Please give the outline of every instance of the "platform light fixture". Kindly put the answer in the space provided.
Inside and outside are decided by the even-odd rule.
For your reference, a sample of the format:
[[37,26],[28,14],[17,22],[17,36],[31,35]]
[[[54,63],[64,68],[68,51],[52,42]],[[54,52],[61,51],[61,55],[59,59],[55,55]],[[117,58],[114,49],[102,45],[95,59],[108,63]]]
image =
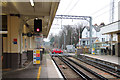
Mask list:
[[31,5],[33,8],[34,4],[34,1],[32,0],[30,0]]

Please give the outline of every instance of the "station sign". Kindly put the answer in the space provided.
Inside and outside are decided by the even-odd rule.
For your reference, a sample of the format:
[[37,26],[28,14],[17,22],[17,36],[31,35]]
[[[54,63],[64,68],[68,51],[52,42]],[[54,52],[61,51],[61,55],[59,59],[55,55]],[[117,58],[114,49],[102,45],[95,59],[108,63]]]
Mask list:
[[95,48],[92,48],[92,54],[95,54]]
[[17,39],[15,37],[13,40],[13,44],[17,44]]
[[33,64],[40,64],[40,50],[39,49],[37,50],[33,50]]

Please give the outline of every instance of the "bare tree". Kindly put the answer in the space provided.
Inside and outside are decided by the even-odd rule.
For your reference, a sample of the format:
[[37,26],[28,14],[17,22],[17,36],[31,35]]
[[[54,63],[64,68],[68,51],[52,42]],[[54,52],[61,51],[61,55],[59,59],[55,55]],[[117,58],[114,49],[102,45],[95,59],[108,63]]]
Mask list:
[[50,41],[52,37],[54,37],[52,33],[49,35],[49,39]]
[[[56,36],[53,37],[57,39],[54,39],[54,41],[57,45],[58,43],[60,47],[61,48],[64,43],[64,33],[66,38],[65,42],[66,40],[65,44],[68,45],[75,44],[75,47],[79,40],[79,31],[80,33],[80,38],[82,38],[82,33],[85,27],[81,22],[81,24],[77,24],[77,28],[76,26],[72,26],[68,25],[62,27],[64,28],[60,31],[59,36],[60,37]],[[59,40],[58,41],[58,39],[59,39]]]
[[59,47],[61,48],[64,43],[64,32],[62,31],[60,31],[59,36]]
[[82,33],[85,27],[83,24],[77,24],[77,28],[76,26],[73,39],[73,43],[75,44],[76,47],[76,45],[79,41],[79,31],[80,33],[80,38],[82,38]]

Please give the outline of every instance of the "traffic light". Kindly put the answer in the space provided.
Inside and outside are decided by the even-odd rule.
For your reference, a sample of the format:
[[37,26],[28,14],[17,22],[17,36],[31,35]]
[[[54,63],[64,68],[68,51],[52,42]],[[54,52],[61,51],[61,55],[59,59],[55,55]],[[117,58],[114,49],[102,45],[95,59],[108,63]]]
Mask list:
[[34,31],[37,32],[42,32],[42,20],[40,19],[34,19]]

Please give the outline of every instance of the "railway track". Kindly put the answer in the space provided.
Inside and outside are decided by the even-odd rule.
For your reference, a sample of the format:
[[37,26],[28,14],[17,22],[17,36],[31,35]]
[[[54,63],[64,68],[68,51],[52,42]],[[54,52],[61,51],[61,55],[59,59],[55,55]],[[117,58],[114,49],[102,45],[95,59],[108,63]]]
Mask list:
[[117,74],[120,75],[120,65],[114,64],[109,62],[103,61],[98,59],[90,58],[86,56],[81,55],[79,58],[80,59],[81,59],[85,61],[87,61],[93,64],[98,65],[102,68],[106,69],[107,70]]
[[82,78],[68,66],[62,61],[57,57],[52,57],[53,60],[58,68],[64,79],[65,80],[72,80],[70,79],[82,80]]
[[118,78],[120,78],[120,75],[117,73],[119,73],[119,69],[117,70],[113,67],[109,65],[92,60],[88,59],[83,58],[85,59],[81,58],[75,58],[74,56],[75,59],[80,60],[80,61],[92,66],[101,70],[114,76]]
[[78,63],[81,64],[83,66],[84,66],[89,69],[90,69],[95,72],[103,76],[108,79],[114,79],[112,80],[119,79],[120,79],[120,76],[115,74],[111,72],[106,70],[107,69],[102,69],[98,67],[95,66],[97,65],[94,65],[88,62],[84,62],[79,60],[77,60],[73,58],[73,59],[68,58],[66,59],[73,60],[73,61]]
[[[71,77],[65,75],[71,74],[75,74],[78,76],[73,78],[77,79],[76,78],[78,79],[76,80],[80,79],[78,80],[110,80],[108,79],[112,80],[110,79],[115,80],[116,80],[120,77],[118,76],[116,76],[106,72],[91,65],[76,59],[75,61],[75,58],[69,57],[63,57],[57,56],[59,57],[52,57],[57,66],[64,77],[65,80],[69,79]],[[66,72],[64,71],[66,70],[62,70],[60,66],[60,64],[64,65],[65,66],[71,70],[73,71],[68,73]]]
[[76,67],[61,57],[58,58],[62,61],[68,66],[82,78],[82,79],[87,80],[92,80],[92,78],[81,71]]

